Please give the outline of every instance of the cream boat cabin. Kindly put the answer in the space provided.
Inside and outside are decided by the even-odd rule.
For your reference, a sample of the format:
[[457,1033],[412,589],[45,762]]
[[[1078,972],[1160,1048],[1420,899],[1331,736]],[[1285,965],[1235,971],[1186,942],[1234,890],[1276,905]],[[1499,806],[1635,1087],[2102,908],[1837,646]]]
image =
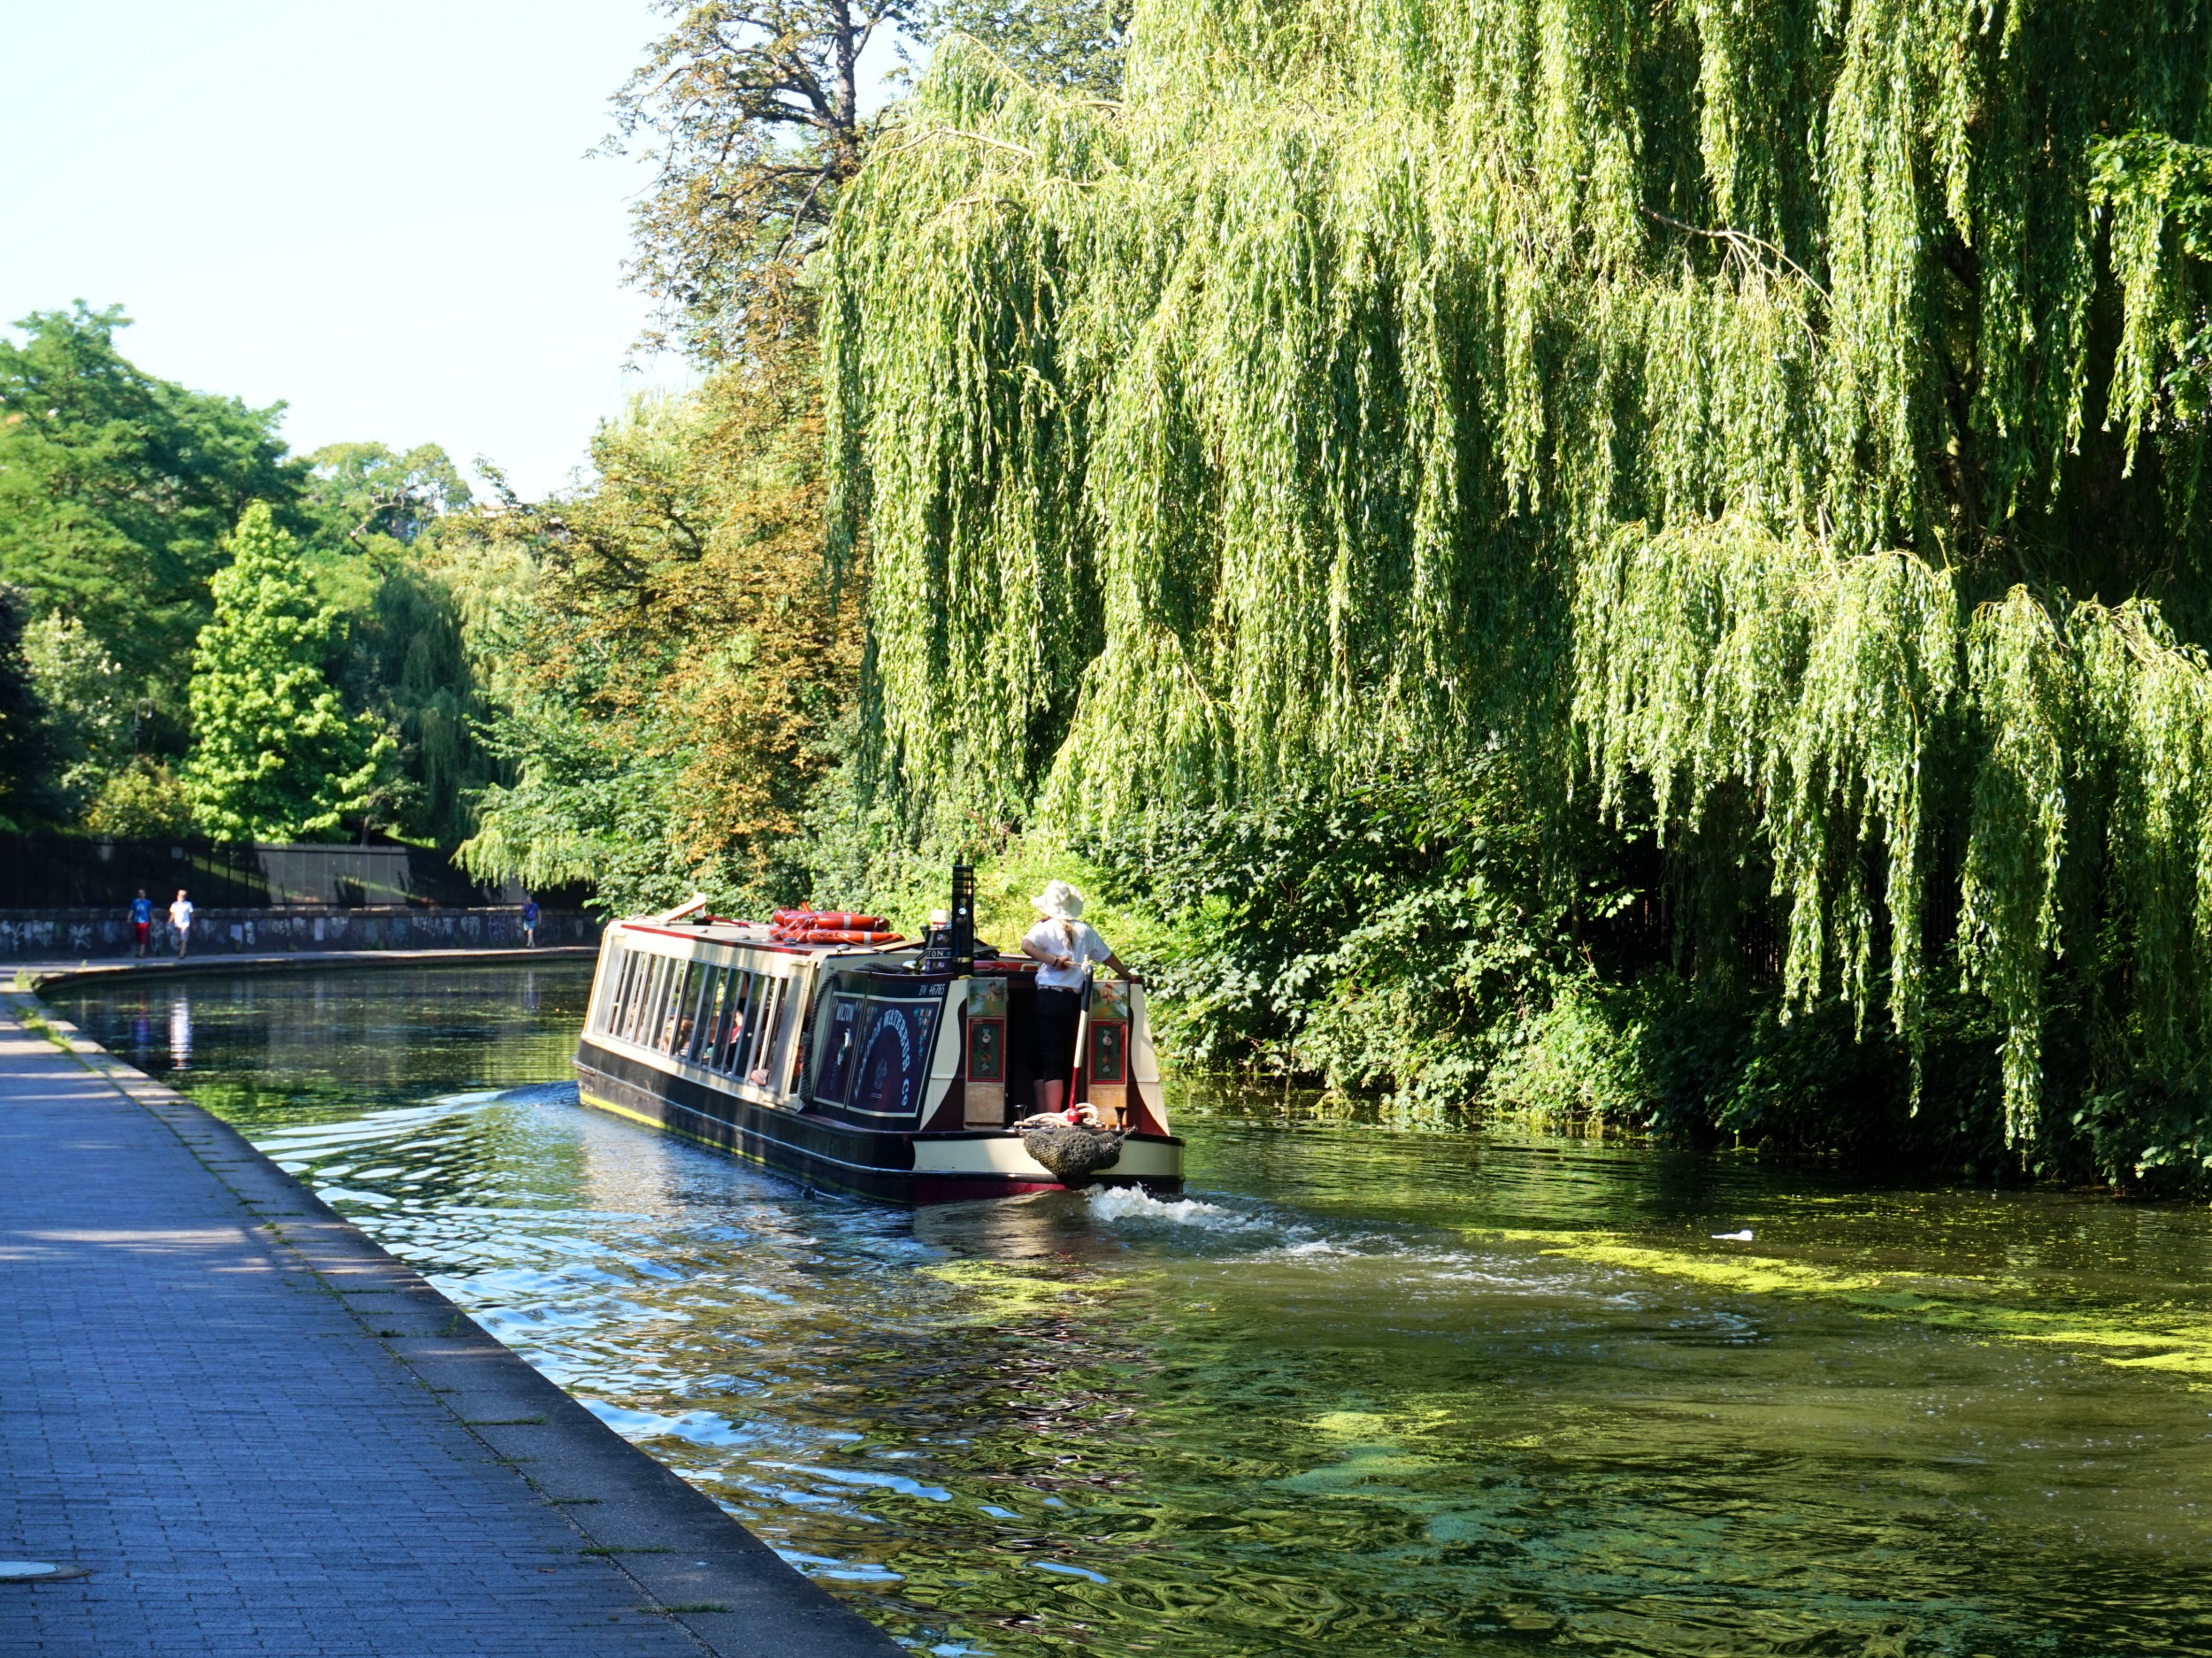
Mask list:
[[[923,948],[777,943],[764,926],[710,918],[657,917],[618,921],[606,928],[575,1064],[584,1103],[728,1151],[815,1186],[900,1202],[926,1203],[1057,1189],[1061,1181],[1030,1156],[1014,1125],[1034,1110],[1030,1058],[1035,963],[1025,958],[953,960],[950,971],[923,971]],[[1116,1164],[1093,1177],[1094,1183],[1180,1190],[1182,1142],[1170,1132],[1141,987],[1103,979],[1094,983],[1079,1030],[1069,1100],[1091,1103],[1104,1126],[1126,1129]]]

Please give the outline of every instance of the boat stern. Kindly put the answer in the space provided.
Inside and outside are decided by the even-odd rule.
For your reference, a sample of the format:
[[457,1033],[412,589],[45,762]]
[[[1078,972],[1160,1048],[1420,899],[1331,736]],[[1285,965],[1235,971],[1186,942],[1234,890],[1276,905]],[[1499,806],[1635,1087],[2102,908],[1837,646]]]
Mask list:
[[[1064,1182],[1030,1155],[1018,1130],[918,1135],[913,1137],[914,1201],[926,1203],[1061,1190]],[[1115,1165],[1096,1174],[1089,1184],[1102,1186],[1135,1186],[1157,1194],[1181,1192],[1183,1141],[1175,1136],[1131,1133],[1122,1140]]]

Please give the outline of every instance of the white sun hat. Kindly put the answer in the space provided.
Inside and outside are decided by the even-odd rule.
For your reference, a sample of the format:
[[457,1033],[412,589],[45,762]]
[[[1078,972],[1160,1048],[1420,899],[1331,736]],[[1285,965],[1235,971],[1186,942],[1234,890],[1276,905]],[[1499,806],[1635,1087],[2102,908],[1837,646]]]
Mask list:
[[1047,883],[1042,892],[1033,902],[1033,908],[1047,917],[1071,921],[1080,918],[1085,902],[1079,892],[1064,880],[1054,879]]

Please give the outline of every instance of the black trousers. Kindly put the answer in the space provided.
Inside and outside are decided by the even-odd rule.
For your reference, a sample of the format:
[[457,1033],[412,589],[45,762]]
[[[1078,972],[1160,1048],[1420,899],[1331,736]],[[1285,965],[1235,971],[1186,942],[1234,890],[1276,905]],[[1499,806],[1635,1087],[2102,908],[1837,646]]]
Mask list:
[[1040,986],[1036,991],[1033,1054],[1033,1076],[1038,1083],[1067,1082],[1073,1068],[1076,1035],[1081,1009],[1081,991]]

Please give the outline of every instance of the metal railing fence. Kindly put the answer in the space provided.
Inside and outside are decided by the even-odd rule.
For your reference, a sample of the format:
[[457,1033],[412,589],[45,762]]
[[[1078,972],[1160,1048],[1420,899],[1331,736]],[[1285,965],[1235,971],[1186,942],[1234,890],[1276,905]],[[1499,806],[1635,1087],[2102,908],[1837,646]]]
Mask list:
[[126,906],[142,887],[160,909],[182,887],[200,908],[272,910],[404,906],[474,907],[521,902],[519,887],[475,883],[439,852],[396,844],[342,845],[229,844],[188,839],[141,841],[22,833],[0,835],[0,910]]

